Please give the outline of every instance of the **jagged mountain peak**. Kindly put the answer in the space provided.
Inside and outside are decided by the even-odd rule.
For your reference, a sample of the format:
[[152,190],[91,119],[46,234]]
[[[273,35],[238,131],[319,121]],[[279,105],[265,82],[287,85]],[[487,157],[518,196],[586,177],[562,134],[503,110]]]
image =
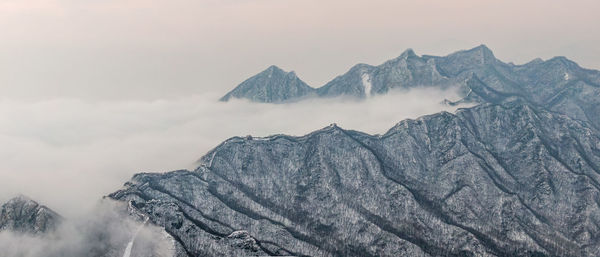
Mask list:
[[25,195],[21,194],[17,194],[17,195],[7,201],[6,204],[22,203],[26,203],[29,202],[37,204],[37,202],[36,202],[29,197]]
[[395,58],[398,59],[405,59],[414,57],[418,57],[415,52],[412,48],[409,48],[402,52],[399,57]]
[[[483,82],[493,89],[499,92],[507,91],[512,94],[521,89],[530,85],[547,85],[548,83],[560,86],[563,81],[574,77],[575,73],[579,77],[584,73],[594,73],[595,71],[585,71],[573,62],[559,57],[546,61],[537,60],[525,65],[506,64],[496,58],[490,48],[483,44],[470,49],[458,51],[445,56],[433,56],[427,55],[419,56],[410,48],[406,50],[399,56],[376,66],[365,64],[359,64],[354,66],[346,73],[335,78],[318,89],[307,88],[301,92],[308,92],[299,97],[295,93],[288,96],[280,96],[275,102],[295,101],[304,97],[350,97],[360,99],[368,98],[373,95],[384,94],[395,88],[434,87],[446,89],[463,83],[466,76],[471,73],[477,74]],[[227,100],[233,96],[249,99],[260,102],[273,102],[272,98],[253,95],[256,91],[260,93],[266,90],[242,90],[245,93],[231,92],[221,100]],[[557,76],[543,76],[539,67],[553,65],[557,71],[565,70]],[[276,66],[272,66],[267,69],[266,74],[276,73],[284,77],[288,73],[290,78],[294,78],[295,74],[285,72]],[[590,79],[588,74],[583,74],[586,80],[598,84],[600,83],[600,75],[592,74]],[[555,92],[548,92],[542,95],[551,95]],[[276,80],[280,76],[275,76],[270,80]],[[233,91],[240,91],[239,86]],[[252,87],[259,87],[263,84],[255,85]]]
[[497,61],[491,49],[483,44],[478,46],[471,49],[466,50],[462,50],[449,55],[445,58],[452,59],[458,62],[471,63],[479,65],[492,64]]
[[545,62],[550,63],[552,63],[561,65],[568,69],[572,70],[581,68],[578,64],[564,56],[556,56]]
[[266,69],[262,72],[258,74],[262,74],[265,73],[268,75],[283,76],[290,75],[294,75],[294,77],[296,73],[293,71],[286,72],[286,71],[279,67],[275,65],[271,65]]
[[288,72],[279,67],[275,65],[271,65],[262,71],[253,76],[254,77],[274,77],[272,76],[279,77],[284,77],[290,75],[295,75],[295,72],[292,71]]
[[14,197],[8,200],[3,206],[32,206],[36,208],[37,209],[42,209],[50,211],[52,211],[47,207],[39,204],[39,203],[27,196],[22,194],[19,194]]
[[276,65],[271,65],[265,70],[270,71],[280,71],[285,72],[285,71]]
[[298,77],[294,71],[287,72],[280,68],[274,65],[272,65],[265,70],[259,73],[243,82],[219,100],[223,101],[227,101],[233,98],[240,98],[258,102],[277,103],[301,99],[309,96],[315,92],[313,88],[309,86]]
[[478,52],[483,55],[494,57],[493,51],[486,45],[485,44],[481,44],[481,45],[475,47],[469,50],[465,50],[468,52]]
[[489,52],[491,55],[492,51],[488,46],[484,44],[481,44],[471,49],[472,50],[476,50],[484,52]]
[[538,64],[542,63],[545,61],[541,58],[536,58],[530,61],[523,65],[527,65]]
[[420,57],[418,56],[412,48],[408,48],[397,57],[389,60],[378,66],[376,67],[380,69],[389,66],[395,66],[399,64],[400,63],[404,63],[412,61],[425,61]]
[[337,77],[317,90],[319,96],[326,97],[351,96],[359,99],[363,99],[376,94],[384,94],[395,88],[410,88],[424,86],[432,86],[446,89],[462,81],[462,74],[466,71],[472,72],[490,65],[494,65],[500,63],[494,56],[491,50],[485,44],[468,50],[459,51],[444,57],[428,56],[419,56],[410,48],[404,51],[400,56],[389,60],[378,66],[372,66],[363,64],[354,66],[346,73]]
[[0,231],[7,230],[19,233],[40,234],[54,230],[58,224],[63,218],[57,213],[45,206],[40,204],[28,197],[23,195],[19,195],[7,201],[1,208],[0,213]]
[[[546,61],[538,59],[522,65],[507,64],[495,58],[494,54],[485,44],[473,48],[452,53],[446,56],[417,56],[410,48],[396,58],[377,66],[362,64],[356,65],[344,74],[337,77],[316,90],[307,86],[297,90],[287,90],[286,79],[277,79],[281,77],[290,78],[295,81],[295,76],[276,76],[272,78],[254,79],[252,83],[244,83],[222,99],[225,100],[234,97],[246,98],[259,102],[288,102],[310,97],[347,97],[359,99],[365,99],[375,95],[385,94],[395,89],[407,89],[421,87],[432,87],[445,90],[453,89],[458,91],[462,99],[451,104],[468,102],[473,103],[500,103],[516,97],[524,99],[534,104],[581,119],[590,121],[595,127],[600,128],[600,96],[600,72],[582,68],[574,62],[564,57],[555,57]],[[286,91],[301,92],[285,94]]]
[[[278,102],[295,101],[304,97],[333,97],[348,96],[353,98],[362,99],[378,94],[384,94],[395,88],[434,87],[445,89],[464,83],[465,77],[473,73],[478,75],[482,82],[489,88],[501,93],[516,94],[524,89],[533,90],[540,95],[546,97],[556,94],[556,89],[564,87],[564,81],[576,79],[592,85],[600,85],[600,72],[581,68],[574,62],[563,57],[557,57],[544,61],[539,58],[523,65],[506,64],[497,59],[490,48],[483,44],[470,49],[458,51],[445,56],[433,56],[427,55],[419,56],[410,48],[406,50],[399,56],[376,66],[365,64],[359,64],[354,66],[346,73],[335,78],[321,87],[314,89],[307,86],[298,94],[280,95],[275,99],[253,94],[262,94],[264,90],[241,90],[239,86],[221,100],[227,100],[232,97],[245,98],[260,102]],[[288,73],[275,66],[271,66],[260,75],[276,81],[281,77],[285,77],[291,80],[297,78],[293,72]],[[265,84],[258,83],[250,86],[260,88]],[[280,74],[272,78],[267,74]],[[519,94],[532,94],[528,90]],[[280,86],[286,84],[278,82]],[[539,99],[540,102],[548,99]]]

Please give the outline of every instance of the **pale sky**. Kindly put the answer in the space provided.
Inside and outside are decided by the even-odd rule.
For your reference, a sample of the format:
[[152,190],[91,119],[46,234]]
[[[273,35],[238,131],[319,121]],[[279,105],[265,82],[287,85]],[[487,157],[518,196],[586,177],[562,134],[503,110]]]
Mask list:
[[598,32],[600,0],[509,0],[493,1],[471,0],[365,1],[343,0],[107,0],[100,1],[80,0],[0,0],[0,99],[19,99],[34,100],[54,98],[75,98],[101,100],[160,99],[207,92],[224,94],[243,80],[273,64],[295,72],[314,88],[320,86],[357,63],[379,64],[398,55],[407,48],[412,48],[419,54],[445,55],[456,50],[471,48],[483,43],[490,47],[501,61],[523,63],[537,57],[545,59],[555,56],[566,56],[584,67],[600,69],[600,36]]

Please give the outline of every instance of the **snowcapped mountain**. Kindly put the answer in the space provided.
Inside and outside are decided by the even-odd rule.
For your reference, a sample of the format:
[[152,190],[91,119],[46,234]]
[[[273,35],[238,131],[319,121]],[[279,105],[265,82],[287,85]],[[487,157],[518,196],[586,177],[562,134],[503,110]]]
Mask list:
[[295,72],[286,72],[276,66],[271,66],[264,71],[250,78],[243,82],[230,92],[220,99],[223,101],[227,101],[232,98],[246,98],[256,102],[275,103],[279,103],[294,100],[298,100],[303,98],[312,96],[315,90],[308,85],[296,76]]
[[172,235],[178,242],[179,256],[266,255],[320,256],[598,256],[600,252],[600,230],[597,224],[600,219],[600,134],[590,123],[549,111],[519,99],[498,104],[485,104],[451,113],[444,112],[401,122],[382,135],[372,135],[342,129],[334,125],[301,137],[279,135],[266,138],[236,137],[226,141],[204,156],[194,171],[183,170],[157,174],[139,173],[120,190],[109,196],[114,199],[129,202],[133,213],[141,213]]
[[408,88],[420,86],[433,86],[446,87],[451,85],[450,80],[439,72],[435,63],[426,58],[418,57],[413,50],[409,49],[396,58],[388,61],[381,65],[377,66],[372,66],[365,64],[359,64],[350,69],[347,73],[336,78],[322,87],[318,89],[319,96],[324,97],[330,97],[347,96],[359,98],[365,98],[370,95],[383,94],[388,93],[391,89],[404,88]]
[[[302,82],[304,90],[299,90],[288,82],[281,82],[283,75],[268,77],[269,70],[259,74],[243,83],[221,99],[227,101],[233,97],[249,99],[258,102],[280,103],[299,100],[311,97],[337,97],[341,96],[362,99],[370,96],[387,93],[391,90],[400,90],[418,87],[433,87],[445,89],[452,88],[458,90],[464,98],[457,102],[492,103],[499,103],[518,96],[534,105],[538,105],[548,109],[570,115],[575,118],[590,121],[594,127],[600,128],[600,71],[585,69],[564,57],[556,57],[546,61],[538,59],[522,65],[516,65],[498,60],[490,49],[483,44],[472,49],[460,51],[443,57],[426,55],[418,56],[413,50],[409,49],[396,58],[377,66],[358,64],[342,75],[337,77],[320,88],[313,89]],[[301,94],[283,94],[276,92],[305,92]],[[279,74],[286,74],[280,70]],[[293,80],[297,79],[294,73]]]
[[0,210],[0,231],[7,231],[30,234],[43,234],[47,232],[55,230],[57,226],[63,219],[60,215],[45,206],[39,204],[28,197],[20,195],[3,204]]
[[293,91],[289,81],[300,81],[297,77],[273,67],[245,82],[221,100],[244,98],[259,102],[282,103],[310,97],[352,97],[361,99],[393,90],[419,87],[454,88],[462,93],[463,98],[450,104],[466,102],[479,104],[473,108],[461,109],[454,114],[444,112],[401,122],[382,135],[372,135],[342,129],[334,125],[301,137],[279,135],[265,138],[235,137],[226,141],[204,156],[195,171],[181,170],[159,174],[139,173],[120,190],[108,196],[114,199],[128,202],[132,213],[146,217],[153,223],[164,228],[175,239],[179,256],[260,255],[327,256],[596,256],[600,255],[600,135],[600,72],[583,68],[563,57],[556,57],[546,61],[539,59],[520,65],[498,61],[486,46],[482,46],[441,57],[415,54],[411,49],[377,67],[361,63],[320,88],[313,89],[302,83],[305,93],[287,96],[278,92]]
[[100,201],[98,206],[85,217],[80,217],[73,219],[66,219],[50,209],[36,202],[25,196],[17,196],[3,205],[0,210],[0,257],[77,257],[81,256],[100,257],[167,257],[174,256],[174,241],[162,228],[149,225],[128,211],[126,203],[107,200]]
[[[443,112],[400,122],[382,135],[372,135],[340,128],[335,124],[301,137],[277,135],[264,138],[234,137],[224,142],[202,157],[194,170],[137,174],[119,190],[107,197],[117,201],[116,211],[91,219],[85,234],[93,256],[456,256],[600,256],[600,114],[600,71],[585,69],[562,56],[546,60],[537,59],[520,66],[497,60],[490,49],[482,45],[471,50],[461,51],[442,57],[416,55],[411,49],[379,66],[360,64],[320,88],[311,88],[292,72],[286,72],[274,66],[247,80],[221,99],[246,98],[256,102],[283,103],[313,97],[353,97],[360,99],[397,90],[419,87],[454,88],[462,92],[463,98],[450,104],[469,102],[478,105],[451,113]],[[35,234],[51,231],[62,218],[54,212],[25,197],[18,197],[1,206],[0,229]],[[136,222],[125,220],[124,215],[130,215]]]

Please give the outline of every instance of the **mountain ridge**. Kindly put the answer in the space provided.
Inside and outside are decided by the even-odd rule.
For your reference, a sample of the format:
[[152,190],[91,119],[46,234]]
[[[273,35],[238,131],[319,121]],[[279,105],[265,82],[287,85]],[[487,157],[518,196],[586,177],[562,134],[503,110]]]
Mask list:
[[[485,104],[451,113],[445,112],[402,121],[382,135],[372,135],[343,129],[334,124],[301,137],[277,135],[268,138],[236,137],[227,140],[201,158],[201,164],[193,171],[184,170],[159,174],[138,174],[120,190],[110,195],[113,199],[130,202],[133,210],[144,214],[177,238],[185,251],[181,256],[214,255],[229,253],[235,255],[380,256],[594,256],[600,252],[599,231],[594,224],[600,213],[596,200],[600,195],[600,173],[597,166],[600,161],[600,133],[586,122],[572,119],[568,116],[538,108],[520,100],[501,104]],[[241,248],[222,240],[235,231],[245,231],[258,247]]]
[[[372,96],[384,94],[392,90],[406,90],[418,87],[431,87],[456,90],[462,98],[456,102],[483,103],[499,103],[508,97],[518,95],[532,103],[555,111],[559,111],[576,118],[590,121],[596,128],[600,128],[600,118],[595,114],[600,113],[600,71],[582,68],[576,63],[564,57],[558,56],[544,61],[538,58],[524,64],[517,65],[503,62],[495,58],[493,52],[484,44],[471,49],[458,51],[445,56],[418,55],[411,49],[404,51],[400,56],[376,66],[365,64],[358,64],[319,88],[313,88],[306,85],[304,93],[286,96],[278,93],[276,98],[259,98],[250,90],[236,93],[235,98],[245,98],[255,102],[278,103],[287,103],[315,97],[327,98],[338,97],[348,97],[358,99],[364,99]],[[234,98],[231,92],[222,99],[222,102]]]

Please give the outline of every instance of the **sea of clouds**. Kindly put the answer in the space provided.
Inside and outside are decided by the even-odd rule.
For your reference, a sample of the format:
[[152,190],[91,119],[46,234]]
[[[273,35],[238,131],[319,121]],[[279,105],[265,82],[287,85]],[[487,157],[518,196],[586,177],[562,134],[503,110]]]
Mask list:
[[57,99],[31,102],[27,101],[0,100],[0,177],[0,203],[17,194],[24,194],[46,205],[67,217],[77,216],[87,212],[105,195],[115,191],[134,174],[140,172],[163,172],[184,168],[191,169],[200,157],[226,139],[235,136],[265,136],[281,133],[300,136],[335,123],[342,128],[357,130],[373,134],[383,133],[399,121],[445,110],[452,111],[457,108],[440,103],[445,99],[458,99],[454,92],[429,89],[416,89],[406,92],[397,92],[360,101],[345,99],[312,99],[290,104],[261,104],[240,100],[218,102],[219,95],[210,94],[151,101],[87,101],[79,99]]

